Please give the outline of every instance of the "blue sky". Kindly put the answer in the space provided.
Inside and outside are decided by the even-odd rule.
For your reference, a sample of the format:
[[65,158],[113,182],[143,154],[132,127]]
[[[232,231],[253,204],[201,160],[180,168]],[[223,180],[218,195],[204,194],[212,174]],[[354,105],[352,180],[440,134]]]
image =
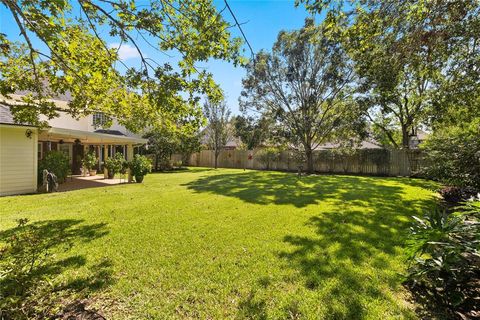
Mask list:
[[[255,52],[265,49],[270,50],[280,30],[299,29],[308,15],[302,6],[294,8],[294,1],[278,0],[228,0],[230,5],[240,23],[246,23],[241,26]],[[198,65],[206,68],[211,72],[226,94],[228,104],[234,113],[238,113],[238,100],[241,90],[241,81],[245,74],[243,69],[221,61],[210,61],[206,63],[202,63]],[[5,33],[11,39],[19,39],[19,31],[13,19],[4,6],[0,4],[0,32]],[[139,61],[137,52],[131,46],[123,45],[120,52],[125,64],[138,67]],[[142,51],[149,57],[158,61],[168,60],[169,58],[145,44],[141,44]],[[118,46],[118,41],[108,36],[105,32],[102,36],[110,46]],[[224,0],[213,0],[219,10],[224,8]],[[233,23],[233,19],[226,9],[222,14],[226,20]],[[234,36],[241,36],[237,27],[230,30]],[[246,57],[250,52],[246,51]]]
[[[230,0],[229,3],[236,16],[240,23],[247,22],[242,27],[254,51],[257,52],[263,49],[271,50],[278,34],[281,30],[291,30],[300,28],[308,14],[302,6],[294,8],[294,1],[270,0],[259,1],[247,0]],[[241,81],[245,74],[243,68],[235,68],[231,65],[223,62],[213,62],[208,65],[210,71],[213,73],[216,80],[224,90],[227,96],[227,100],[230,107],[234,113],[238,113],[238,98],[242,89]],[[224,1],[215,1],[218,8],[222,10]],[[224,12],[224,17],[229,21],[233,21],[228,12]],[[240,32],[236,29],[231,31],[236,36],[240,36]]]

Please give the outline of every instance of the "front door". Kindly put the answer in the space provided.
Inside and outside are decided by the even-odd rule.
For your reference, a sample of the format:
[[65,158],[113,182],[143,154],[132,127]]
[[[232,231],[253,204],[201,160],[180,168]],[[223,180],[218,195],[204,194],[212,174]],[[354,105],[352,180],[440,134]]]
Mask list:
[[72,173],[76,175],[82,174],[81,173],[82,161],[84,154],[84,146],[80,144],[75,144],[73,145],[72,166]]

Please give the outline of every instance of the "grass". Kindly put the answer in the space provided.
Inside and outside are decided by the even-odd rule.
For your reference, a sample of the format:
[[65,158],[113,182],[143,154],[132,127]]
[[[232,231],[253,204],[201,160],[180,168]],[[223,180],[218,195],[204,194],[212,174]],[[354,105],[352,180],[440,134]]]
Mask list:
[[228,318],[249,319],[361,319],[416,318],[414,308],[401,284],[406,265],[403,245],[412,215],[419,214],[432,204],[433,194],[427,182],[413,179],[323,175],[298,178],[288,173],[196,168],[183,172],[147,175],[143,183],[58,193],[0,198],[0,241],[4,241],[15,225],[15,219],[26,217],[44,229],[45,236],[56,234],[58,230],[65,230],[75,244],[71,250],[56,256],[57,264],[62,266],[55,281],[61,288],[68,288],[80,297],[88,297],[91,304],[102,309],[109,318],[190,318],[213,319]]

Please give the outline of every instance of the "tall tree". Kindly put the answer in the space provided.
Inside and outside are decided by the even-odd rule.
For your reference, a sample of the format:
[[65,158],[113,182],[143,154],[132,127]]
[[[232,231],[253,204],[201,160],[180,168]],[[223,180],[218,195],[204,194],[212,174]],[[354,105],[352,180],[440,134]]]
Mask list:
[[248,150],[251,150],[259,146],[269,138],[270,134],[269,130],[271,126],[270,124],[271,120],[265,117],[255,118],[252,116],[247,116],[239,115],[235,117],[234,116],[233,120],[235,131],[235,136],[240,138],[245,145]]
[[316,12],[327,11],[327,18],[330,22],[343,27],[346,50],[355,62],[356,71],[360,78],[358,87],[359,101],[363,104],[365,113],[377,131],[383,133],[394,147],[409,148],[409,137],[419,126],[435,124],[435,120],[444,118],[449,109],[461,107],[466,112],[471,111],[478,112],[477,102],[480,76],[480,3],[476,0],[466,0],[452,1],[447,0],[431,1],[410,0],[320,1],[303,0],[309,10]]
[[[238,39],[232,39],[226,22],[210,0],[151,0],[145,5],[132,0],[62,0],[58,1],[44,0],[26,1],[0,0],[19,30],[21,41],[16,41],[14,35],[0,34],[0,94],[4,97],[0,102],[10,105],[16,120],[38,123],[41,114],[53,119],[61,111],[78,117],[98,111],[115,118],[132,130],[167,121],[177,122],[201,116],[200,96],[206,95],[213,99],[221,99],[221,93],[209,72],[196,70],[195,63],[213,58],[240,63],[239,50],[241,43]],[[125,75],[118,73],[117,66],[123,63],[117,54],[122,44],[133,46],[140,56],[140,68],[128,68]],[[160,64],[140,50],[142,45],[149,45],[156,49],[167,63]],[[73,98],[66,107],[60,108],[50,100],[69,91]],[[120,45],[111,49],[101,36],[106,33],[117,38]],[[20,98],[13,96],[14,92],[30,92]]]
[[241,94],[240,102],[241,108],[245,110],[251,108],[271,117],[282,124],[291,145],[301,147],[305,154],[308,172],[313,172],[313,150],[319,145],[332,137],[339,128],[351,122],[352,107],[349,103],[349,88],[353,79],[353,69],[348,58],[339,41],[333,36],[329,35],[325,25],[316,26],[312,19],[307,19],[303,28],[297,31],[288,32],[284,31],[280,33],[271,53],[261,52],[257,55],[256,60],[247,67],[247,76],[243,81],[244,89]]
[[207,120],[207,125],[205,133],[208,143],[207,142],[209,148],[214,151],[214,156],[215,160],[214,167],[217,168],[218,164],[218,157],[221,151],[226,145],[228,141],[232,136],[232,130],[230,120],[230,116],[231,112],[225,101],[218,103],[208,100],[204,103],[204,114]]
[[197,132],[183,133],[179,134],[179,144],[177,150],[182,156],[182,163],[185,165],[189,165],[190,156],[194,153],[201,151],[201,136],[200,132],[196,131]]
[[170,168],[170,160],[172,155],[177,151],[179,144],[179,137],[177,131],[171,128],[163,127],[155,128],[144,135],[144,138],[148,139],[148,152],[154,155],[154,170],[164,170]]

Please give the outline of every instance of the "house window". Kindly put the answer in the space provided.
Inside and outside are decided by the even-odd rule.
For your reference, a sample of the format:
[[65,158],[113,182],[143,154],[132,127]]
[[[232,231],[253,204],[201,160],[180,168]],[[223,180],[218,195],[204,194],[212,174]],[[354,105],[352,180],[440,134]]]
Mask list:
[[98,127],[102,127],[107,121],[107,119],[103,113],[101,112],[95,112],[93,115],[93,121],[92,125],[96,128]]
[[58,144],[58,151],[59,151],[63,153],[68,156],[68,157],[71,163],[72,157],[71,145],[69,144]]
[[43,143],[39,142],[38,145],[38,151],[37,149],[38,155],[37,153],[38,160],[41,160],[43,157]]

